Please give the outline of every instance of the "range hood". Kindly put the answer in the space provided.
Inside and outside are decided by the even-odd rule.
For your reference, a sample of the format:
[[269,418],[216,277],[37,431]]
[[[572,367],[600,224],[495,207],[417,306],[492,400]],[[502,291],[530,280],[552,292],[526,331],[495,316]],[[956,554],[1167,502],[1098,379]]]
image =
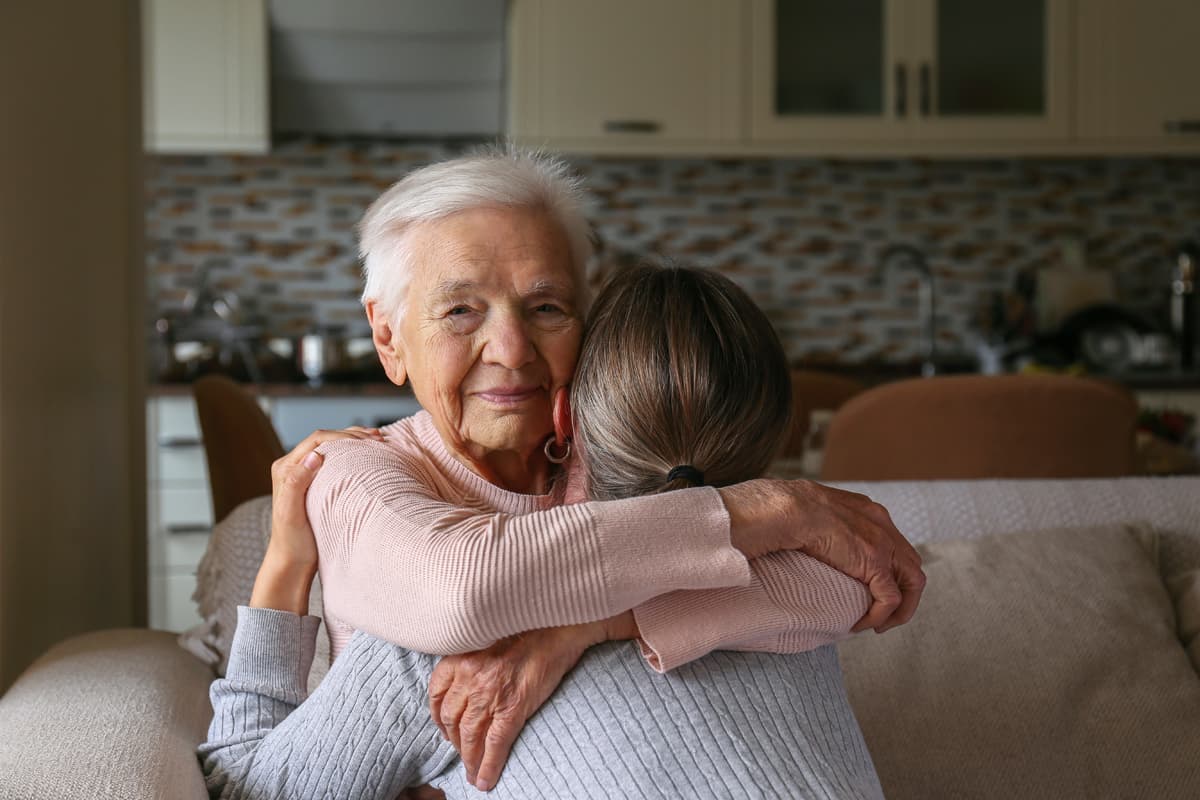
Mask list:
[[495,136],[503,130],[505,0],[270,0],[272,127],[275,133],[378,136]]

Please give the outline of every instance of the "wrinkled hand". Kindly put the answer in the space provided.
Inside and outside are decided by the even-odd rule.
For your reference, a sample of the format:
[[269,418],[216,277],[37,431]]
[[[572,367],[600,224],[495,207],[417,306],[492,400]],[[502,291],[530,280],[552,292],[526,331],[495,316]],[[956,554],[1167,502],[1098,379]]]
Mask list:
[[513,744],[528,718],[546,701],[588,647],[607,638],[602,622],[531,631],[501,640],[484,650],[442,658],[433,672],[429,686],[431,717],[442,733],[460,753],[470,782],[482,791],[488,791],[496,785]]
[[917,609],[926,581],[919,554],[894,525],[886,508],[863,495],[834,488],[810,481],[757,480],[719,490],[730,513],[734,544],[750,557],[785,549],[799,550],[866,584],[873,598],[866,615],[854,626],[854,632],[872,628],[880,633],[909,621]]

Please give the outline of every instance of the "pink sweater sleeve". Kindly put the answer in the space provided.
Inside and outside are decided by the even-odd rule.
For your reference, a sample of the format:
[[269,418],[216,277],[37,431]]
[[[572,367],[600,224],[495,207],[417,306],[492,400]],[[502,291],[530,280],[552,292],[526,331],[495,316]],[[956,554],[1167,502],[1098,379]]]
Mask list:
[[719,649],[784,653],[804,652],[844,638],[867,611],[871,597],[865,585],[802,553],[787,550],[751,560],[753,579],[749,585],[700,591],[677,591],[649,600],[633,609],[640,631],[642,653],[653,668],[662,673]]
[[745,585],[752,579],[748,562],[730,543],[729,519],[719,495],[714,489],[697,489],[650,497],[558,507],[518,516],[446,502],[435,488],[436,479],[420,463],[381,444],[337,443],[322,446],[325,460],[308,492],[308,511],[320,551],[322,581],[328,604],[336,603],[339,622],[420,652],[443,654],[473,651],[519,631],[598,620],[611,616],[667,591]]

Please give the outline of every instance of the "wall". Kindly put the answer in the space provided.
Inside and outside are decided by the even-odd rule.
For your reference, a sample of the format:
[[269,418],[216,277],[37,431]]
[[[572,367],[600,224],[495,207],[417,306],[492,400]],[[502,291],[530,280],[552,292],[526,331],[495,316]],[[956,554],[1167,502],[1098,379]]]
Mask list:
[[79,0],[65,4],[10,3],[0,30],[0,90],[5,118],[0,127],[0,410],[0,692],[50,643],[84,630],[136,624],[144,620],[145,569],[142,320],[144,310],[138,68],[138,3]]
[[[879,252],[891,242],[912,242],[926,250],[939,282],[941,340],[945,349],[967,349],[976,318],[996,292],[1010,290],[1018,273],[1054,262],[1063,237],[1084,237],[1091,261],[1114,270],[1122,300],[1154,313],[1164,307],[1168,253],[1182,238],[1200,236],[1200,159],[1133,159],[942,161],[903,160],[850,162],[805,159],[747,160],[573,158],[593,194],[591,217],[609,251],[653,252],[723,270],[747,288],[773,319],[793,359],[903,362],[919,356],[917,298],[912,274],[877,274]],[[155,160],[147,183],[150,293],[155,312],[179,306],[200,265],[209,263],[215,283],[256,301],[272,330],[298,334],[313,324],[362,324],[353,226],[373,197],[413,167],[456,153],[461,145],[292,141],[265,157],[162,157]]]

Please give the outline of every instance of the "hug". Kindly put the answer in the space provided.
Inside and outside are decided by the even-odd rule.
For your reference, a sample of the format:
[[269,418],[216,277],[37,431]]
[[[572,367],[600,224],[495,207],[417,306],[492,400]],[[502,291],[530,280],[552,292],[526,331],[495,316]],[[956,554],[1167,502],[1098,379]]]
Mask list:
[[[882,629],[911,617],[923,586],[919,559],[881,508],[863,497],[802,482],[760,479],[789,428],[790,376],[780,343],[762,312],[728,279],[694,268],[642,266],[621,271],[592,299],[585,272],[591,253],[580,188],[560,161],[507,149],[470,155],[415,171],[380,196],[360,224],[367,285],[362,298],[378,354],[392,383],[410,383],[424,411],[379,429],[316,433],[276,464],[273,530],[250,605],[241,609],[227,675],[212,686],[215,717],[200,753],[213,797],[391,796],[427,783],[455,798],[490,789],[498,797],[789,795],[880,797],[882,791],[848,702],[833,643],[864,624]],[[319,569],[334,662],[311,697],[301,690],[315,651],[316,620],[306,615],[309,586]]]

